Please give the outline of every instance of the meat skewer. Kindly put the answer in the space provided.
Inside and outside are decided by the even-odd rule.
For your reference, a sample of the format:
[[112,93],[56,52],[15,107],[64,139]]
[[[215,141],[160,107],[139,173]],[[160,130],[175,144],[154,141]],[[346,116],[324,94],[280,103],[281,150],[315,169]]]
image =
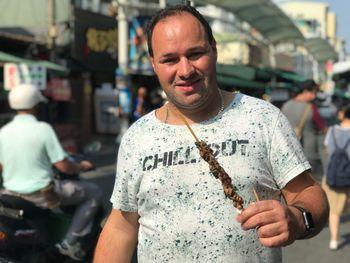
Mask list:
[[232,181],[230,177],[216,159],[213,154],[213,150],[203,141],[200,141],[195,143],[198,149],[199,149],[200,155],[209,165],[210,170],[213,175],[218,179],[221,181],[224,190],[224,194],[231,200],[233,201],[233,206],[239,210],[243,210],[243,198],[238,195],[235,190],[232,184]]
[[195,139],[196,140],[195,144],[199,151],[200,155],[209,165],[210,170],[214,177],[220,180],[222,184],[224,190],[224,194],[232,201],[235,208],[240,212],[243,210],[243,205],[244,201],[242,197],[237,194],[234,187],[233,187],[231,178],[226,172],[223,167],[219,164],[214,155],[212,150],[206,142],[199,140],[195,134],[182,114],[179,111],[179,115],[188,128]]

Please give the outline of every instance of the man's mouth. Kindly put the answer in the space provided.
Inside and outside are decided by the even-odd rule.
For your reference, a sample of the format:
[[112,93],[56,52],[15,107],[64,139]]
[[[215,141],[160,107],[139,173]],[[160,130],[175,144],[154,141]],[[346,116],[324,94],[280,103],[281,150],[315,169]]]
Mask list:
[[184,82],[177,82],[176,85],[177,87],[186,92],[190,92],[195,90],[197,88],[197,84],[201,81],[201,79],[197,79],[195,80]]

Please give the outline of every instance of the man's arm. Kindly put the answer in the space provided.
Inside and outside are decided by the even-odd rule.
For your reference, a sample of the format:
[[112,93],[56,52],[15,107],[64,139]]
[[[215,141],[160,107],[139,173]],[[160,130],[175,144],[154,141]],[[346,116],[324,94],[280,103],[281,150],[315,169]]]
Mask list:
[[315,225],[315,229],[310,238],[320,232],[326,223],[328,218],[329,208],[327,198],[324,192],[321,188],[314,180],[308,170],[301,174],[292,180],[281,190],[287,204],[283,204],[276,200],[264,200],[251,204],[243,210],[241,214],[237,216],[237,220],[241,223],[242,229],[247,230],[256,228],[261,244],[268,247],[275,247],[288,245],[294,242],[295,240],[303,235],[305,231],[305,227],[301,211],[290,205],[298,205],[311,212]]
[[304,232],[305,228],[304,223],[301,212],[297,209],[290,205],[297,205],[306,209],[312,214],[315,225],[315,230],[307,237],[312,237],[319,233],[327,222],[329,213],[329,206],[327,197],[325,193],[320,186],[312,177],[310,172],[306,171],[287,184],[285,188],[282,191],[284,197],[289,208],[293,213],[299,223],[301,222],[301,228],[299,224],[299,231],[301,231],[298,237],[302,236]]
[[78,163],[72,162],[66,158],[53,164],[55,168],[62,172],[62,173],[69,174],[77,174],[81,172],[82,171],[87,171],[93,168],[93,164],[89,161],[88,160],[84,160]]
[[125,212],[120,211],[113,209],[102,231],[98,241],[95,253],[94,263],[130,263],[137,243],[139,223],[138,222],[139,216],[137,213]]

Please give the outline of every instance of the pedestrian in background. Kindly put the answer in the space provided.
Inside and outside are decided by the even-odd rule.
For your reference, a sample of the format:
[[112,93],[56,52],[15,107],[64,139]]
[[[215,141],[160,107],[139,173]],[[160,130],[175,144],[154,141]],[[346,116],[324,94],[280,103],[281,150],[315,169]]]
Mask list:
[[[341,215],[349,208],[348,200],[350,193],[350,187],[341,188],[333,187],[329,186],[326,181],[326,177],[324,177],[322,181],[322,185],[327,195],[329,202],[330,206],[329,225],[330,237],[329,248],[332,250],[337,250],[339,246],[339,228]],[[340,121],[340,124],[337,124],[329,128],[325,138],[324,145],[326,147],[327,159],[327,167],[331,157],[336,148],[344,148],[350,139],[350,105],[346,105],[340,109],[338,113],[338,117]],[[349,157],[350,155],[350,145],[346,150]]]
[[142,117],[147,111],[146,101],[147,91],[146,87],[142,86],[140,86],[137,91],[137,95],[135,99],[133,115],[133,121],[135,121]]
[[130,76],[122,69],[118,68],[116,71],[116,76],[117,98],[117,114],[119,125],[119,129],[118,134],[116,139],[116,143],[119,144],[121,141],[121,139],[128,128],[129,128],[131,120],[132,120],[133,110],[132,93],[130,89],[131,83]]
[[284,103],[281,109],[293,127],[298,137],[301,141],[305,154],[312,167],[313,174],[320,183],[323,175],[322,154],[321,150],[325,133],[326,133],[327,127],[325,122],[321,116],[316,105],[314,103],[319,87],[313,80],[307,80],[298,84],[294,93],[293,98]]
[[[265,101],[242,94],[223,91],[218,86],[216,72],[217,52],[216,43],[209,24],[195,8],[185,5],[177,5],[160,10],[151,20],[147,28],[149,53],[152,65],[162,87],[168,98],[168,103],[143,117],[129,128],[122,140],[118,154],[116,182],[111,199],[113,208],[100,236],[95,255],[95,263],[129,262],[138,243],[138,262],[282,262],[282,247],[291,244],[297,239],[310,238],[320,232],[328,218],[328,204],[324,192],[311,176],[310,167],[288,121],[278,108]],[[225,168],[230,176],[214,163],[216,158]],[[254,195],[253,188],[259,193],[261,200]],[[209,149],[202,147],[206,142],[211,145]],[[205,141],[196,141],[197,137]]]
[[17,111],[12,121],[3,126],[0,131],[0,173],[2,170],[3,185],[2,194],[18,196],[35,204],[40,207],[54,209],[60,206],[76,206],[75,211],[64,239],[55,246],[63,254],[77,261],[85,260],[86,252],[81,245],[83,240],[90,233],[95,215],[98,210],[102,196],[102,190],[94,183],[78,180],[61,180],[54,177],[53,167],[66,174],[77,174],[82,171],[87,171],[93,167],[92,163],[86,160],[76,163],[69,160],[68,156],[62,147],[52,127],[47,123],[38,121],[36,117],[41,102],[46,102],[46,98],[41,94],[38,88],[30,84],[22,84],[9,91],[9,103],[11,108]]

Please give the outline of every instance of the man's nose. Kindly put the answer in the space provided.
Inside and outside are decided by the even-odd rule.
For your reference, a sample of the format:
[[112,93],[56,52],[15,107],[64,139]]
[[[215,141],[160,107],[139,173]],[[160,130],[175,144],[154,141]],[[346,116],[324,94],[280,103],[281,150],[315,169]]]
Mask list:
[[194,68],[190,60],[186,58],[182,58],[178,66],[178,73],[179,77],[183,78],[187,78],[191,76],[193,74],[194,70]]

